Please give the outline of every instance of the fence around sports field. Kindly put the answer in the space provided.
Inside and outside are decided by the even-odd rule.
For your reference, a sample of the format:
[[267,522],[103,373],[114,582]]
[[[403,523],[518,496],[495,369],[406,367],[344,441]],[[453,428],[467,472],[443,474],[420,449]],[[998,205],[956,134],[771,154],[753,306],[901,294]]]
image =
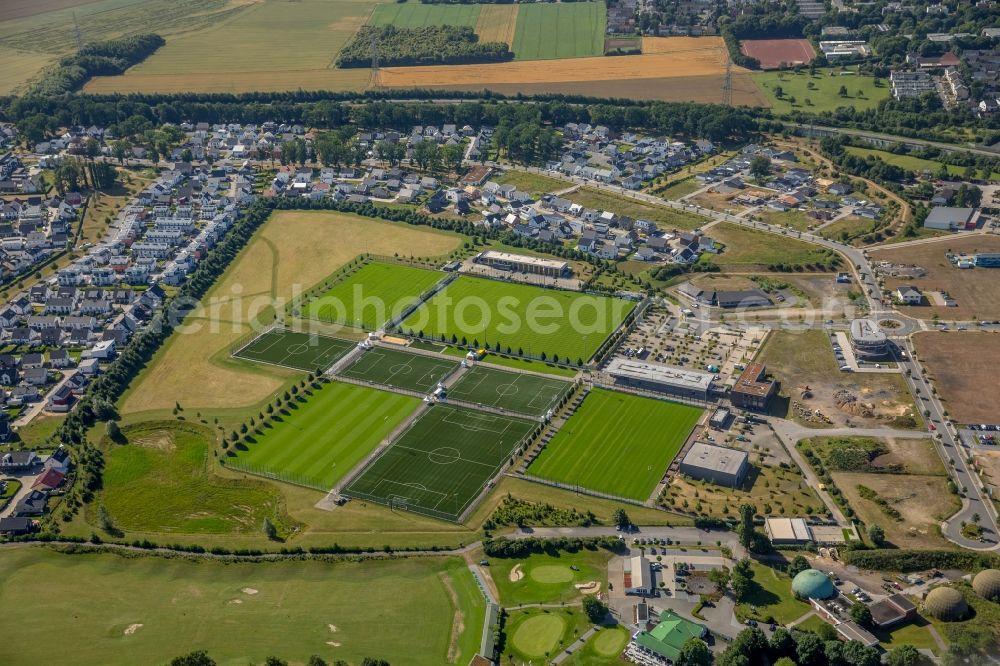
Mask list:
[[271,480],[280,481],[285,483],[323,492],[327,492],[329,488],[313,480],[297,475],[276,472],[267,468],[239,461],[235,458],[230,459],[222,458],[220,461],[223,466],[229,469]]

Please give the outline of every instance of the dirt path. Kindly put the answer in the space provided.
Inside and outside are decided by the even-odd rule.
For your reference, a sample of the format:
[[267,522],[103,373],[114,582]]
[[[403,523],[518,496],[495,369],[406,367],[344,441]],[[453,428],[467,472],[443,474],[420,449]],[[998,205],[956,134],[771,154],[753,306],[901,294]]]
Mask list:
[[478,574],[485,585],[493,599],[499,601],[500,597],[497,587],[489,571],[485,568],[479,565],[472,552],[466,551],[461,554],[467,563],[470,569],[474,570]]
[[449,663],[456,663],[459,656],[459,649],[458,644],[459,638],[464,629],[464,615],[460,608],[457,594],[453,586],[453,582],[448,574],[444,572],[440,572],[439,577],[444,587],[448,594],[454,609],[454,613],[448,650],[447,657]]

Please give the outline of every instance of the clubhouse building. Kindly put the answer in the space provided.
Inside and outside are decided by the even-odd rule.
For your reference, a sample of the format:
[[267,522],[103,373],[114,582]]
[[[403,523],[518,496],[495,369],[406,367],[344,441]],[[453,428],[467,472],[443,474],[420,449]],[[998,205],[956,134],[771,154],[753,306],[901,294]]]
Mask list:
[[696,442],[691,447],[680,464],[679,469],[681,473],[692,478],[734,488],[742,484],[750,468],[748,461],[748,454],[744,451]]
[[617,385],[701,401],[708,401],[716,375],[709,373],[640,360],[617,357],[609,362],[605,370],[614,380]]
[[554,278],[567,277],[573,274],[569,262],[557,260],[489,250],[476,255],[473,261],[490,267],[499,270],[541,275]]

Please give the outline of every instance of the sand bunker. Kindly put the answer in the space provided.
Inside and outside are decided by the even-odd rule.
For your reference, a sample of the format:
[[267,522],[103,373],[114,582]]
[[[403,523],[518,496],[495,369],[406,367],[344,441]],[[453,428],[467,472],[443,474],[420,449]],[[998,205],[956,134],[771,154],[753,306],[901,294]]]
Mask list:
[[328,628],[331,633],[334,633],[338,631],[338,629],[336,625],[332,624],[328,624]]
[[241,589],[241,592],[248,595],[254,595],[258,594],[258,590],[253,588],[247,587]]
[[326,644],[333,647],[340,647],[341,643],[334,641],[327,641]]
[[575,584],[574,587],[581,593],[586,595],[595,594],[599,592],[601,588],[601,583],[597,581],[587,581],[589,582]]
[[522,569],[522,564],[518,564],[510,571],[509,578],[510,582],[517,582],[523,579],[525,574]]
[[124,629],[123,634],[126,635],[132,635],[140,628],[144,626],[142,623],[133,623]]
[[242,604],[243,602],[242,600],[237,598],[238,599],[232,599],[227,603],[232,604]]

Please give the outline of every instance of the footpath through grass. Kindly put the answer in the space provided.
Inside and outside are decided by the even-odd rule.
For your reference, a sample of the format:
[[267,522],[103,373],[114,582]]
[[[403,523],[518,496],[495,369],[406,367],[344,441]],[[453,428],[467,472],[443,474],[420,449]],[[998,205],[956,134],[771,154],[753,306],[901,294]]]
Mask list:
[[418,398],[355,385],[334,382],[325,385],[296,406],[294,410],[264,427],[261,435],[252,435],[247,445],[237,452],[232,465],[255,473],[273,474],[279,478],[319,488],[329,489],[352,469],[420,405]]
[[527,470],[533,476],[640,501],[646,500],[662,477],[702,414],[702,410],[691,406],[600,389],[594,389]]
[[[449,646],[454,639],[456,663],[467,664],[478,649],[485,602],[463,560],[456,558],[424,558],[354,562],[280,561],[265,563],[228,563],[147,557],[123,558],[108,554],[61,554],[46,549],[25,547],[7,551],[0,560],[0,596],[8,608],[32,608],[31,613],[0,613],[0,633],[18,637],[16,649],[4,649],[5,666],[29,666],[52,662],[53,647],[52,626],[59,626],[59,641],[72,646],[72,663],[79,666],[130,666],[134,664],[164,664],[178,655],[204,648],[220,664],[262,663],[267,656],[278,655],[292,663],[305,664],[313,653],[330,662],[341,658],[357,665],[364,657],[375,655],[397,665],[434,666],[449,663]],[[391,626],[392,631],[373,631],[376,625]]]

